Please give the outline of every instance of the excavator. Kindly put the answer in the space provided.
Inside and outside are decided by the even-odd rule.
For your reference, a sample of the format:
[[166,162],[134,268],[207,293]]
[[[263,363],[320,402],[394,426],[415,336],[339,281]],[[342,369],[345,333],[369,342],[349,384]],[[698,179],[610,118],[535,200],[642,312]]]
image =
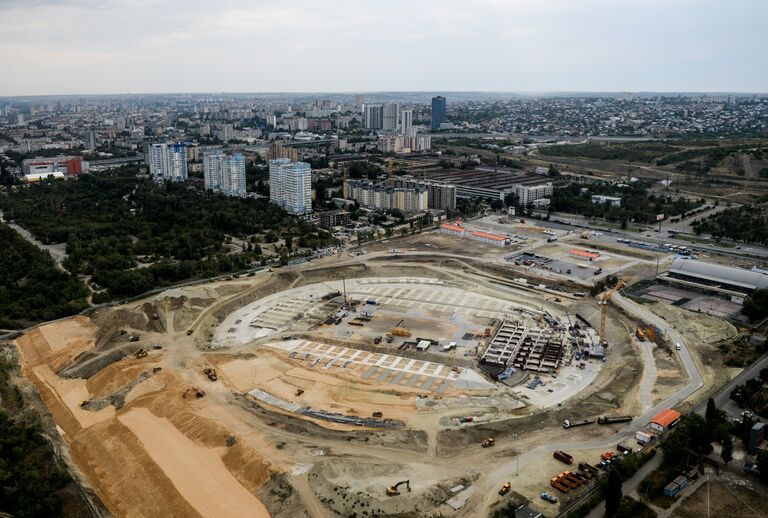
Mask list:
[[495,445],[495,439],[494,437],[490,437],[483,441],[481,445],[484,449],[485,448],[491,447]]
[[386,494],[389,496],[395,496],[400,494],[398,487],[403,484],[405,484],[408,491],[411,491],[409,480],[404,480],[406,481],[401,481],[396,484],[386,487]]
[[143,358],[147,356],[149,354],[148,353],[145,349],[141,348],[134,353],[134,356],[137,358]]
[[203,373],[212,381],[217,381],[218,377],[217,376],[216,370],[212,368],[204,368]]
[[507,494],[510,490],[511,486],[510,482],[505,482],[499,491],[499,495],[503,496]]
[[184,392],[182,396],[182,397],[186,399],[188,395],[193,395],[197,398],[203,398],[205,395],[205,391],[196,387],[188,387]]

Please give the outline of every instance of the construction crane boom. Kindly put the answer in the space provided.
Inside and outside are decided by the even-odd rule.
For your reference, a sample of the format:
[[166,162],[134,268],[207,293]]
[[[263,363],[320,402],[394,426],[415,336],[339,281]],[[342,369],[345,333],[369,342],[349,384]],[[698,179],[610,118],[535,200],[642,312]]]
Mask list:
[[611,300],[615,293],[623,287],[626,283],[622,277],[619,277],[614,287],[604,292],[601,301],[599,302],[600,308],[600,320],[599,337],[601,345],[605,343],[605,328],[608,302]]

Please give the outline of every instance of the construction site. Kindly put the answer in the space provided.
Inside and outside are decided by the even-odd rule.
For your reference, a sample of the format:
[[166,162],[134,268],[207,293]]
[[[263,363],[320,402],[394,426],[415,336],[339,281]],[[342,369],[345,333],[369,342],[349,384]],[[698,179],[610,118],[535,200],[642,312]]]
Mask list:
[[[692,395],[681,391],[693,381],[685,358],[658,352],[652,340],[663,334],[618,294],[639,259],[605,252],[604,273],[620,275],[620,283],[595,297],[585,296],[583,283],[514,268],[504,252],[491,245],[463,254],[463,238],[435,233],[398,240],[397,251],[385,243],[369,246],[366,256],[348,252],[311,262],[187,287],[173,288],[142,300],[100,308],[89,314],[40,326],[15,340],[19,363],[30,390],[36,391],[56,426],[48,431],[67,454],[73,472],[105,516],[297,517],[374,516],[483,516],[512,502],[522,502],[549,517],[567,509],[592,488],[617,445],[635,434],[628,426],[645,424],[658,406],[682,405]],[[707,385],[716,381],[717,364],[702,362],[708,345],[704,341],[690,352]],[[577,235],[555,251],[544,233],[530,251],[539,256],[556,255],[579,244]],[[504,233],[536,235],[529,227]]]

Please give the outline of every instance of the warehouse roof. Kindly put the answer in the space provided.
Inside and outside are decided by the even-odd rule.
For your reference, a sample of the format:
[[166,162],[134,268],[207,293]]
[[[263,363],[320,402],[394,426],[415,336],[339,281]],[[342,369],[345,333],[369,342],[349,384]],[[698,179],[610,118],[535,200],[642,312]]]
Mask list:
[[494,234],[486,232],[478,231],[474,231],[471,236],[484,238],[496,241],[504,241],[507,239],[503,236],[501,236]]
[[720,282],[751,289],[759,289],[768,288],[768,275],[739,268],[718,265],[687,259],[675,259],[669,273],[694,277],[698,277],[709,281]]
[[466,229],[460,226],[452,224],[446,223],[440,225],[441,230],[442,229],[447,230],[454,232],[464,232]]
[[587,258],[591,260],[599,258],[600,254],[596,252],[590,252],[582,250],[576,249],[570,249],[569,254],[583,258]]
[[681,417],[681,413],[677,411],[671,409],[667,409],[660,412],[652,418],[651,422],[655,423],[661,426],[666,428],[677,420]]

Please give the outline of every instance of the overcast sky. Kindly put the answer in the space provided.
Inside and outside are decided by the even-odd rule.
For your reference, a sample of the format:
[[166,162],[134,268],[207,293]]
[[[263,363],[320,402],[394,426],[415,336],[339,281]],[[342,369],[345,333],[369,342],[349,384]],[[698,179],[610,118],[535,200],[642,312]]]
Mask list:
[[523,92],[566,91],[768,91],[768,0],[205,0],[0,0],[0,95],[131,93],[161,92],[444,91],[473,90]]

